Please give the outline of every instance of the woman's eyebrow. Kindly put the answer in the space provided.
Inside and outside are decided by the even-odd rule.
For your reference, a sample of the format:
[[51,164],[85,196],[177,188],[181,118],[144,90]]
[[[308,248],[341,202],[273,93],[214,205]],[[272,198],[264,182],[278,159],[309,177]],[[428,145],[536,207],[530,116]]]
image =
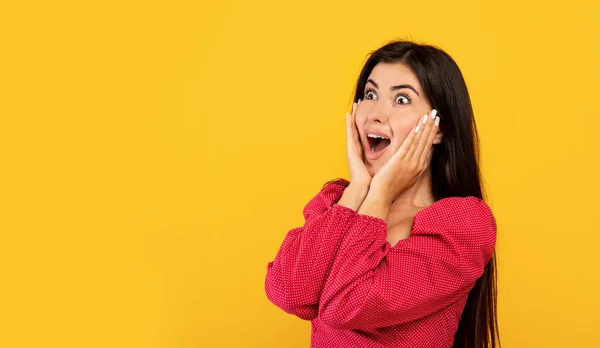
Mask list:
[[[409,84],[405,84],[401,85],[393,86],[390,88],[390,91],[394,91],[399,89],[403,89],[407,88],[412,90],[419,96],[420,96],[419,94],[413,86]],[[375,86],[375,88],[379,88],[378,84],[373,81],[372,79],[368,79],[367,82],[369,82]]]

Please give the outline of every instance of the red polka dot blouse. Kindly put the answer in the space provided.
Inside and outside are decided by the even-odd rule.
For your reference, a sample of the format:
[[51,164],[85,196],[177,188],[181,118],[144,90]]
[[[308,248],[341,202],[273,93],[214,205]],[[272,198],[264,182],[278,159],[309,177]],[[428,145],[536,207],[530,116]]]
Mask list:
[[268,264],[265,285],[267,297],[280,308],[312,323],[311,348],[358,347],[434,347],[438,348],[451,347],[469,293],[492,257],[496,240],[496,224],[493,214],[485,202],[475,197],[452,197],[442,199],[420,211],[414,217],[411,237],[399,241],[393,248],[386,240],[386,222],[380,218],[359,214],[353,210],[337,204],[349,182],[341,179],[325,186],[304,208],[305,225],[289,231],[274,260]]

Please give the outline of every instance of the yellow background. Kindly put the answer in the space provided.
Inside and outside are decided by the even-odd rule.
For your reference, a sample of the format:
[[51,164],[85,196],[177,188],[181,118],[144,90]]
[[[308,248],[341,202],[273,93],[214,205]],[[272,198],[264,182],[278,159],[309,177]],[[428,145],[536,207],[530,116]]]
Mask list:
[[344,125],[353,87],[367,53],[394,38],[408,38],[441,46],[457,60],[469,85],[482,140],[483,169],[492,208],[498,220],[499,312],[504,347],[598,347],[600,340],[598,185],[599,115],[599,5],[593,1],[338,1],[161,1],[31,1],[1,0],[0,5],[0,271],[0,347],[309,347],[309,324],[284,313],[267,301],[263,288],[267,262],[273,258],[287,230],[302,223],[301,209],[329,178],[347,177]]

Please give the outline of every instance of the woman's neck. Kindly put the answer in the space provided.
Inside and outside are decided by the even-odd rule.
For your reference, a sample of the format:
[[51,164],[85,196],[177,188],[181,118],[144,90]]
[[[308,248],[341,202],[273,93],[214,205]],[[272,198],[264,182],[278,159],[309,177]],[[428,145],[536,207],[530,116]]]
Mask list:
[[421,209],[427,207],[435,202],[435,196],[434,198],[431,182],[431,170],[428,168],[417,180],[413,185],[404,191],[394,199],[390,208],[390,213],[394,212],[399,213],[409,211],[413,211],[416,209]]

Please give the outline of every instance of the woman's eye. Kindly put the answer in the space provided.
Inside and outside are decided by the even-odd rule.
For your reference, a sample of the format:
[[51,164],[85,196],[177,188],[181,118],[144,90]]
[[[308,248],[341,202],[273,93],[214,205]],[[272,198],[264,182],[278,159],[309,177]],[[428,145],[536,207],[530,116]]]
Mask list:
[[376,98],[376,94],[372,91],[370,90],[365,93],[365,99],[372,100]]
[[396,98],[396,102],[400,104],[408,104],[410,102],[410,98],[409,100],[406,96],[404,96],[401,95]]

